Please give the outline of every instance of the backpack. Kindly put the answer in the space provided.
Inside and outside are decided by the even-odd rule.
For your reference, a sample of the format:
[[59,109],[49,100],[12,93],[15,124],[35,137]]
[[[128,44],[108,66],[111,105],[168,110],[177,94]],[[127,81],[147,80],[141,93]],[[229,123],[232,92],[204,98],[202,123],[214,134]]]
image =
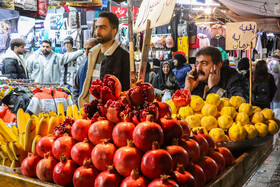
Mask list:
[[252,100],[254,104],[258,106],[262,105],[266,105],[270,103],[270,87],[269,83],[266,79],[262,81],[257,83],[253,91]]

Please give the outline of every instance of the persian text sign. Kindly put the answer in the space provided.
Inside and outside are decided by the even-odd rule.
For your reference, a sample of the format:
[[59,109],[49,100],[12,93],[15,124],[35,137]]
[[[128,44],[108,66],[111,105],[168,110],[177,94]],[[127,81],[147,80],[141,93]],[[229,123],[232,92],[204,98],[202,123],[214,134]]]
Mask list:
[[257,24],[254,22],[236,22],[234,23],[227,23],[226,26],[226,50],[248,50],[250,47],[251,41],[252,43],[252,48],[254,48],[256,44]]
[[152,28],[164,25],[169,23],[171,20],[176,1],[177,0],[143,0],[139,10],[135,25],[134,26],[134,32],[138,32],[142,31],[146,29],[146,25],[147,19],[151,19],[151,28]]

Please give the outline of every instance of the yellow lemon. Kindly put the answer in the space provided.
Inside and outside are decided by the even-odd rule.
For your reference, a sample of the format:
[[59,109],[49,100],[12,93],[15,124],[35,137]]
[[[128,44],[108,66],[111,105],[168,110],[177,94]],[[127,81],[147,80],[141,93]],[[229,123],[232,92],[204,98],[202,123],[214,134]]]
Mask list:
[[229,129],[228,133],[231,140],[236,141],[240,141],[245,139],[247,134],[245,129],[242,125],[238,124],[236,125],[232,125]]
[[246,103],[242,103],[239,107],[239,112],[244,112],[248,114],[248,116],[251,116],[253,113],[253,108],[251,104]]
[[191,95],[191,99],[202,98],[200,96],[196,95]]
[[165,101],[170,107],[171,109],[171,111],[172,114],[177,114],[178,110],[178,108],[177,108],[172,100],[173,99]]
[[225,139],[225,135],[224,131],[220,128],[214,128],[210,130],[209,134],[213,139],[216,143],[217,142],[224,141]]
[[231,116],[227,115],[223,115],[219,117],[218,120],[218,126],[223,129],[227,129],[231,127],[233,123],[233,118],[232,120]]
[[206,128],[202,127],[196,127],[192,129],[191,132],[191,136],[192,134],[192,132],[197,132],[198,130],[202,130],[204,134],[207,134],[208,136],[208,130],[207,132]]
[[258,132],[258,136],[261,137],[265,137],[268,133],[268,128],[266,124],[262,123],[256,123],[255,125],[255,129],[256,128]]
[[198,96],[193,99],[191,99],[190,103],[190,107],[196,112],[200,111],[204,105],[204,100],[200,97]]
[[227,115],[231,116],[232,119],[234,119],[236,115],[236,109],[234,107],[226,106],[227,107],[223,107],[223,109],[221,111],[221,115]]
[[277,133],[279,129],[278,130],[278,126],[277,123],[273,120],[268,120],[266,123],[268,127],[268,132],[273,135],[273,134]]
[[217,121],[215,117],[211,116],[204,116],[201,120],[201,126],[203,127],[208,131],[209,131],[213,128],[217,128]]
[[229,99],[231,100],[229,101],[232,106],[236,108],[238,108],[241,104],[246,102],[244,98],[239,96],[233,96]]
[[273,120],[274,118],[274,111],[270,109],[266,108],[262,110],[261,113],[263,114],[265,119],[268,120]]
[[195,113],[196,116],[200,118],[200,121],[203,117],[203,115],[201,113]]
[[206,115],[216,116],[218,111],[217,112],[217,108],[216,105],[211,104],[207,103],[202,107],[201,113],[203,114],[201,115],[208,116]]
[[255,127],[256,126],[252,125],[246,124],[248,125],[244,125],[244,127],[247,133],[247,139],[252,139],[256,137],[257,137],[258,133],[258,132]]
[[214,93],[211,93],[207,95],[206,100],[207,103],[215,105],[217,108],[219,106],[220,102],[220,96],[219,95]]
[[189,124],[190,128],[200,127],[200,120],[197,116],[193,115],[186,117],[185,121]]
[[194,114],[194,112],[192,108],[188,106],[184,106],[186,107],[181,107],[179,110],[178,114],[180,115],[181,119],[184,119],[185,120],[187,116],[195,115]]
[[263,123],[265,120],[263,113],[259,112],[255,112],[251,117],[251,122],[254,124],[259,123]]
[[253,110],[254,114],[256,112],[261,112],[261,108],[257,106],[253,106]]
[[227,98],[222,98],[219,100],[223,101],[224,106],[232,106],[229,101],[231,99]]
[[236,121],[238,121],[243,125],[250,123],[250,122],[248,114],[244,112],[239,112],[241,113],[238,113],[236,117]]

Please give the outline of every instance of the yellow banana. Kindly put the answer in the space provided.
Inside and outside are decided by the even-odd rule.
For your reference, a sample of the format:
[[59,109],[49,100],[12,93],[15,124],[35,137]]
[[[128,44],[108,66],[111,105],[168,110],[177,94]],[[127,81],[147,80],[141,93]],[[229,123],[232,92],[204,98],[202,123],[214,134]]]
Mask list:
[[63,103],[59,103],[57,107],[57,110],[58,114],[63,114],[65,116],[64,112],[64,108]]
[[24,146],[25,136],[25,132],[23,133],[21,133],[19,138],[19,142],[23,148]]
[[55,115],[51,117],[49,123],[48,130],[47,134],[51,134],[54,135],[54,127],[55,127],[59,124],[58,117]]
[[43,116],[40,121],[39,123],[38,130],[36,134],[37,136],[37,134],[42,136],[42,137],[47,135],[48,129],[49,124],[48,119],[46,116]]
[[14,124],[12,127],[12,129],[13,133],[17,136],[19,134],[18,129]]
[[9,158],[4,158],[2,161],[2,165],[9,167],[10,167],[12,162],[11,161]]
[[65,117],[63,114],[59,114],[58,117],[59,124],[60,123],[62,123],[64,121]]
[[6,141],[0,132],[0,144],[2,144],[6,143]]
[[21,163],[27,156],[27,152],[24,151],[23,147],[19,142],[15,141],[16,142],[12,142],[12,150],[15,157],[15,160],[17,160]]
[[11,130],[3,121],[4,120],[0,119],[0,132],[2,136],[3,136],[5,140],[10,141],[14,141],[16,140],[16,136]]
[[40,120],[44,115],[45,114],[41,112],[41,114],[40,112],[38,117],[39,119],[40,122]]
[[78,108],[76,104],[75,104],[72,106],[73,110],[73,116],[77,121],[79,118],[79,112]]
[[33,140],[32,142],[31,151],[32,154],[36,154],[36,146],[37,142],[41,139],[41,136],[40,135],[36,135]]
[[36,125],[36,131],[37,133],[37,129],[39,124],[39,118],[34,114],[30,117],[33,117],[35,119]]
[[6,151],[6,146],[2,144],[0,146],[1,149],[0,154],[2,158],[8,158],[7,149]]
[[11,147],[12,143],[13,142],[7,142],[6,145],[5,145],[8,157],[10,160],[14,160],[15,159],[12,149],[12,145]]
[[19,133],[23,133],[25,130],[26,121],[24,112],[22,108],[20,108],[17,112],[17,117],[16,115],[17,120],[17,124],[19,131]]
[[17,160],[13,160],[10,166],[12,168],[16,168],[21,166],[20,162]]
[[48,116],[49,114],[49,118],[51,118],[51,115],[52,117],[54,112],[51,110],[50,112],[49,110]]
[[71,106],[69,105],[68,104],[66,116],[69,117],[73,117],[73,111]]
[[29,118],[30,118],[30,114],[26,112],[24,113],[25,119],[26,124]]
[[[36,135],[36,119],[32,117],[30,117],[27,123],[25,132],[24,149],[26,152],[30,152],[31,151],[31,147],[32,143],[33,140]],[[13,160],[12,158],[11,160]]]
[[81,107],[80,109],[80,113],[84,119],[85,117],[86,119],[86,115],[84,111],[84,107]]

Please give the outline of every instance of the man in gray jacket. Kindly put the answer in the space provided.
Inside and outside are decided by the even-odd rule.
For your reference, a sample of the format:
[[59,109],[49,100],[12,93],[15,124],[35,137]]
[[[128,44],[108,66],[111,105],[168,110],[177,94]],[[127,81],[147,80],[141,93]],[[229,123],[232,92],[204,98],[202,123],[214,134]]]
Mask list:
[[30,76],[30,78],[35,80],[35,82],[41,83],[46,82],[50,82],[52,83],[61,81],[61,67],[65,64],[72,61],[78,57],[79,56],[83,54],[83,53],[82,49],[72,53],[59,54],[55,53],[51,48],[51,41],[47,40],[43,40],[40,49],[38,50],[33,54],[26,60],[27,65],[27,69]]

